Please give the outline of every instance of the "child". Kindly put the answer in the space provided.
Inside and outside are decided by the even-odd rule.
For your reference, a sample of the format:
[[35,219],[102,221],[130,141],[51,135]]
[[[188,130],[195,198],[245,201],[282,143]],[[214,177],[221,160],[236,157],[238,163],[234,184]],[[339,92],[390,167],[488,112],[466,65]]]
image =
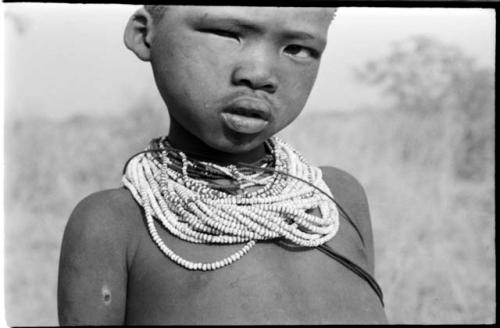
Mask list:
[[367,202],[363,189],[355,179],[343,171],[330,167],[318,168],[310,166],[291,146],[273,136],[296,118],[303,108],[315,80],[327,37],[327,30],[336,10],[324,8],[161,6],[146,6],[137,11],[128,22],[124,39],[126,46],[142,60],[151,63],[156,83],[167,106],[171,120],[168,136],[153,140],[147,149],[126,163],[122,188],[97,192],[80,202],[70,217],[63,238],[59,271],[58,302],[60,324],[136,325],[191,324],[263,324],[386,323],[380,288],[373,279],[374,261],[372,234]]

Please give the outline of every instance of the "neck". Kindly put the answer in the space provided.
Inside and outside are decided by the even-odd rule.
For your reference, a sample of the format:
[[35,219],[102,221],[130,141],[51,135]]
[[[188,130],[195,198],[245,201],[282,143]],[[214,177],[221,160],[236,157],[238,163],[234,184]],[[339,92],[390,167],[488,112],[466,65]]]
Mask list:
[[187,131],[172,119],[168,136],[168,140],[172,146],[184,152],[188,156],[195,159],[206,161],[210,161],[218,164],[225,165],[240,163],[252,163],[257,161],[266,155],[266,149],[263,143],[251,150],[240,153],[230,153],[218,150],[211,147],[197,137]]

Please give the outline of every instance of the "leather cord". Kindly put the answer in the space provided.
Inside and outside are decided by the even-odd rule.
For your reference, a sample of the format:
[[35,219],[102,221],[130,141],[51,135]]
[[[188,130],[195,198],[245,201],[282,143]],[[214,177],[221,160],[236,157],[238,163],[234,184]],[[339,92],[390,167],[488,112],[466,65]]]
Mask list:
[[380,287],[374,278],[367,272],[359,266],[344,256],[340,254],[333,250],[328,244],[323,244],[316,247],[321,251],[331,257],[343,265],[348,269],[356,274],[368,283],[372,288],[375,292],[379,298],[384,307],[383,293]]
[[[384,307],[383,293],[380,287],[374,278],[367,272],[359,266],[344,256],[338,253],[325,243],[316,247],[320,250],[320,251],[331,257],[340,263],[367,282],[375,292],[379,298]],[[334,202],[344,215],[345,219],[350,223],[357,233],[364,247],[365,245],[364,239],[359,229],[347,213],[334,198],[327,194],[322,190],[311,183],[300,178],[294,176],[285,172],[267,168],[264,168],[257,166],[244,163],[237,163],[240,165],[259,170],[262,170],[272,172],[276,172],[299,180],[314,187]],[[164,150],[176,152],[178,150],[172,147],[164,147],[167,149],[152,149],[139,152],[128,159],[124,166],[123,171],[124,173],[131,159],[140,154],[153,152],[166,151]]]

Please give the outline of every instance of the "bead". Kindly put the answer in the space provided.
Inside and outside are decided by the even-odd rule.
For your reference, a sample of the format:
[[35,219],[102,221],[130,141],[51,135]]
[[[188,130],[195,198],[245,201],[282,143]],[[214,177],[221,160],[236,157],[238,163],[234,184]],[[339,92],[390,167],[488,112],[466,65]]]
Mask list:
[[[144,153],[130,160],[122,180],[138,203],[143,207],[147,222],[147,227],[152,239],[166,256],[188,270],[215,270],[235,262],[249,251],[255,244],[256,240],[266,240],[274,238],[283,238],[297,246],[314,247],[333,238],[338,230],[339,220],[337,207],[333,202],[315,188],[298,180],[275,172],[280,171],[308,181],[332,197],[331,193],[322,178],[320,169],[309,165],[297,151],[278,138],[270,138],[265,145],[271,154],[258,165],[264,168],[274,168],[272,175],[265,171],[235,165],[222,166],[214,163],[193,161],[180,151],[162,151],[158,158],[149,153]],[[210,243],[223,244],[246,243],[241,249],[229,257],[210,263],[195,263],[188,261],[176,254],[163,242],[154,225],[155,219],[174,235],[183,240],[195,243]],[[211,179],[223,179],[242,191],[235,194],[228,193]],[[151,141],[150,147],[161,150],[167,145],[165,137]],[[308,214],[307,210],[319,209],[320,217]],[[259,188],[249,192],[254,186]]]

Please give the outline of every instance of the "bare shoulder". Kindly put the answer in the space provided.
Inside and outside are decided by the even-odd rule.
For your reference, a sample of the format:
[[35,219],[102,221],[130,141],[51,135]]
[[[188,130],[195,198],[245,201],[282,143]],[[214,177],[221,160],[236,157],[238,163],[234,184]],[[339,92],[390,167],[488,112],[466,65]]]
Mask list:
[[335,199],[348,214],[361,232],[364,240],[370,269],[373,273],[374,264],[373,234],[368,201],[364,188],[358,180],[351,174],[343,170],[333,167],[321,167],[323,175],[323,179],[330,189]]
[[126,292],[128,268],[133,259],[138,239],[136,227],[141,224],[142,217],[140,208],[126,189],[120,188],[95,193],[88,196],[78,203],[67,222],[62,242],[59,266],[58,289],[58,306],[59,320],[62,325],[89,324],[123,324],[125,316]]
[[100,231],[111,229],[116,233],[125,233],[137,223],[137,218],[141,216],[140,208],[128,190],[124,188],[117,188],[96,192],[86,197],[77,204],[69,219],[68,224],[68,229],[78,229],[82,228]]
[[108,214],[122,214],[137,208],[137,204],[128,190],[122,187],[122,188],[109,189],[92,193],[81,200],[77,205],[74,212],[82,213],[93,212],[105,212]]
[[357,212],[367,210],[367,205],[368,205],[365,191],[360,182],[351,174],[343,170],[330,166],[325,167],[321,167],[323,178],[329,187],[335,197],[344,202],[346,206]]
[[142,224],[142,214],[141,209],[127,189],[123,188],[117,188],[96,192],[86,197],[77,204],[70,217],[67,223],[64,235],[64,240],[68,244],[72,244],[93,243],[97,242],[105,244],[112,247],[116,251],[121,250],[125,251],[124,256],[130,257],[133,254],[129,254],[134,242],[133,234],[138,226]]

